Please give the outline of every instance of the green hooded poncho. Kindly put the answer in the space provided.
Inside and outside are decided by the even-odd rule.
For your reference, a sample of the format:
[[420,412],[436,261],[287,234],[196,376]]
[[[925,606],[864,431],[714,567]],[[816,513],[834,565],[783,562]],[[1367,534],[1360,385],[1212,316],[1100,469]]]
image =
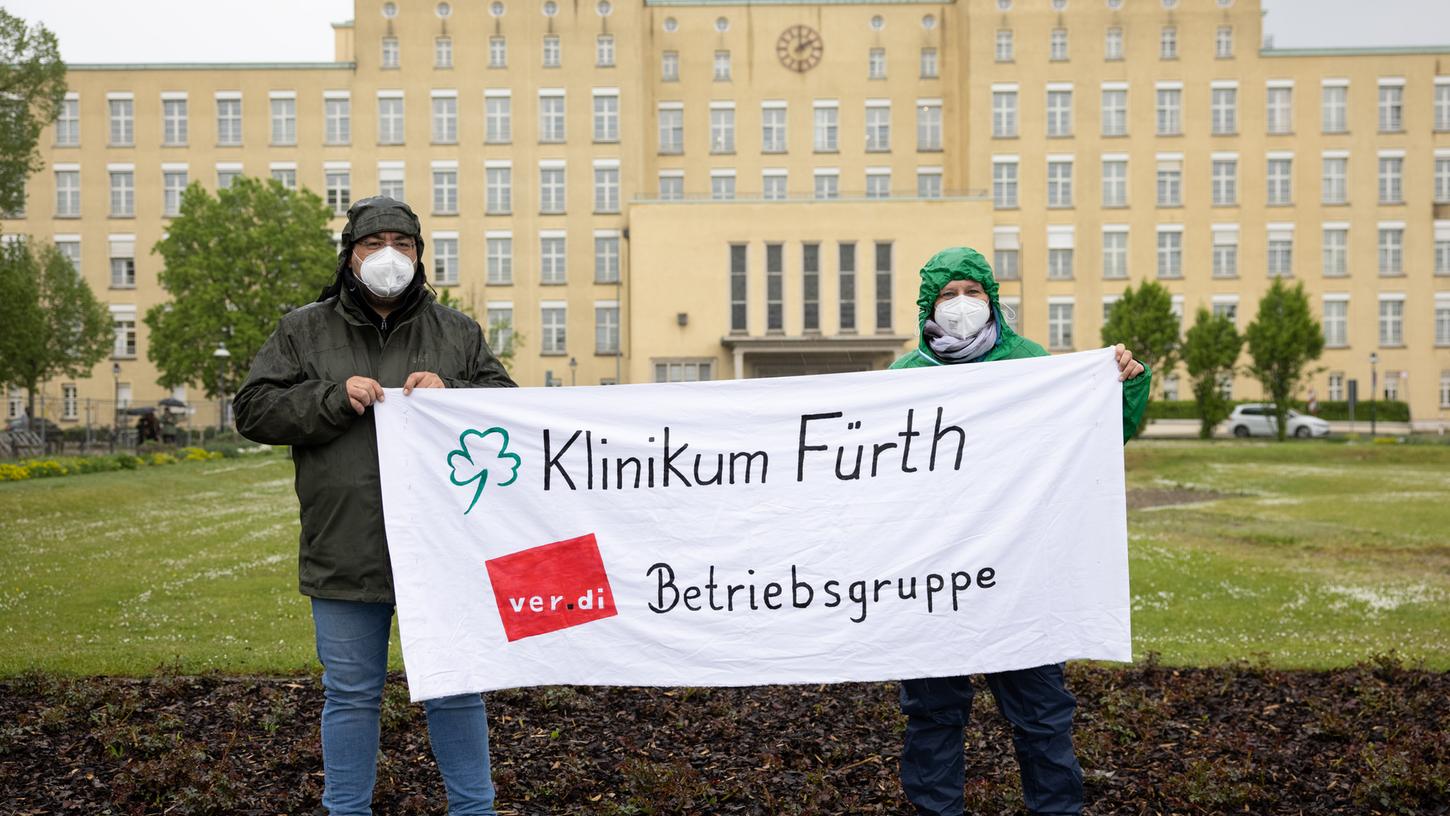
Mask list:
[[[937,297],[944,285],[953,280],[974,280],[981,284],[989,296],[992,315],[998,327],[999,337],[995,346],[984,356],[973,363],[1010,359],[1047,356],[1048,352],[1040,345],[1015,333],[1003,318],[998,295],[998,285],[985,258],[975,250],[967,247],[954,247],[937,252],[920,270],[921,282],[917,303],[919,308],[917,347],[895,361],[891,369],[947,365],[931,351],[924,335],[925,321],[932,315]],[[1151,373],[1145,364],[1145,370],[1140,376],[1123,383],[1123,437],[1125,442],[1134,436],[1142,421],[1150,395]]]

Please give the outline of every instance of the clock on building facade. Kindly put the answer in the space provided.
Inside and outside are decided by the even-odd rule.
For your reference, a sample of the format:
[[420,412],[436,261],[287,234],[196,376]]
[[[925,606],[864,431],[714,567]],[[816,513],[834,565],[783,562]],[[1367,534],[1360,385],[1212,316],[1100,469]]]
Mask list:
[[805,25],[796,25],[786,29],[780,36],[777,43],[777,54],[782,64],[789,69],[801,73],[808,71],[819,63],[823,52],[823,40],[815,30]]

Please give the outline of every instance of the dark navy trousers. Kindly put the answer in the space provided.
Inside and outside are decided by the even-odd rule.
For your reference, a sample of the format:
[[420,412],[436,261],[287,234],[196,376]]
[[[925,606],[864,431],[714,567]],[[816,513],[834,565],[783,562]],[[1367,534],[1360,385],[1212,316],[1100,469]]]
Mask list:
[[[1026,805],[1032,814],[1079,814],[1083,806],[1082,772],[1074,752],[1071,735],[1075,698],[1067,691],[1061,664],[984,675],[1002,715],[1010,722]],[[903,789],[920,816],[961,816],[964,812],[964,727],[969,720],[974,693],[969,676],[907,680],[901,681],[900,700],[902,712],[908,717],[900,769]]]

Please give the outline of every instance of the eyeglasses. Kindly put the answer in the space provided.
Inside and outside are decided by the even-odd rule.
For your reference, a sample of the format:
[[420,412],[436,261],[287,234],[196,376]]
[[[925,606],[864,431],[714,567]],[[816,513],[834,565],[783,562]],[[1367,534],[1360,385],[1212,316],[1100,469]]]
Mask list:
[[416,250],[417,246],[416,241],[410,238],[402,238],[389,241],[378,238],[370,237],[358,242],[361,247],[370,253],[377,251],[386,246],[390,246],[402,252],[411,252]]

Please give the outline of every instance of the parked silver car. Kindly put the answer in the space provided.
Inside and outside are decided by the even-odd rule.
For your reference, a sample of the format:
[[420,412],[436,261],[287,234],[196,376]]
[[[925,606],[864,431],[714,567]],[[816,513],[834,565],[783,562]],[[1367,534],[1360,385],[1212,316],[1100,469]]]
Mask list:
[[[1276,436],[1276,419],[1273,403],[1247,403],[1236,406],[1226,422],[1227,428],[1237,437],[1244,438],[1252,436]],[[1306,415],[1290,409],[1287,416],[1287,434],[1300,438],[1319,437],[1327,436],[1330,431],[1329,423],[1317,417]]]

